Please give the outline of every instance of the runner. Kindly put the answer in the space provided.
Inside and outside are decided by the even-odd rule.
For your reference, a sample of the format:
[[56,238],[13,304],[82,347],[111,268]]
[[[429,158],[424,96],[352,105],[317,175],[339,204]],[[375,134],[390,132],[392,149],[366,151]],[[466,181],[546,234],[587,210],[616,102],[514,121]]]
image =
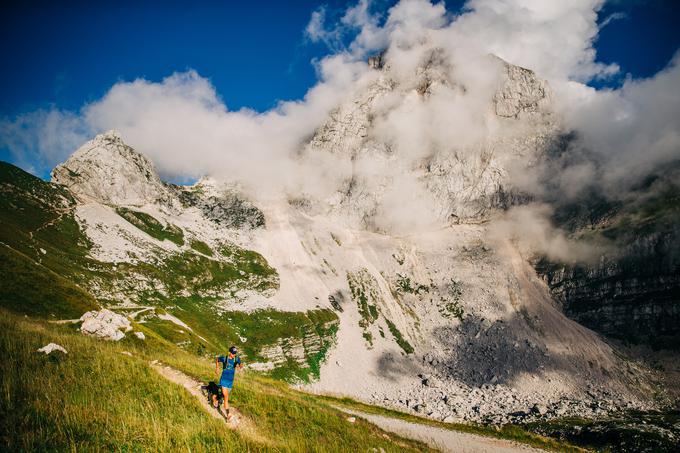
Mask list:
[[229,354],[226,356],[219,356],[216,361],[216,374],[218,374],[220,370],[220,364],[222,364],[222,373],[220,379],[220,384],[224,399],[225,416],[228,422],[231,417],[229,414],[229,395],[233,387],[233,384],[236,368],[242,369],[243,365],[240,358],[237,355],[237,348],[233,345],[229,350]]

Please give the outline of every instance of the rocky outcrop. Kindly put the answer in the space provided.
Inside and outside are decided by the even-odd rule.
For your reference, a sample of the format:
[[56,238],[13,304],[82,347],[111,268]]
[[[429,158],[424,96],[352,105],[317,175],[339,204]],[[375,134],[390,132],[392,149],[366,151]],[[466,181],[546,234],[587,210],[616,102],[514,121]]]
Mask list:
[[50,343],[39,349],[38,348],[37,352],[41,352],[47,355],[51,354],[52,352],[57,351],[67,354],[68,353],[66,349],[60,345],[59,345],[55,343]]
[[514,65],[504,63],[505,76],[493,99],[494,108],[497,116],[508,118],[518,118],[524,114],[539,113],[543,110],[549,109],[550,101],[550,93],[546,82],[536,77],[533,71]]
[[132,206],[150,203],[173,204],[174,197],[160,179],[150,160],[124,143],[119,133],[112,130],[97,136],[77,150],[67,161],[54,168],[51,174],[52,181],[67,187],[77,196],[84,199],[97,201],[108,204]]
[[309,368],[310,364],[319,353],[326,347],[328,343],[334,341],[334,335],[330,329],[337,323],[334,322],[321,325],[318,331],[326,333],[321,335],[315,331],[307,330],[302,337],[296,338],[281,338],[275,344],[266,346],[261,349],[260,354],[267,362],[261,363],[257,363],[254,368],[259,369],[269,369],[283,365],[291,361],[301,368]]
[[210,178],[203,178],[193,186],[185,187],[175,187],[181,204],[186,207],[197,207],[204,217],[220,226],[232,229],[253,229],[265,226],[264,213],[248,200],[236,189],[220,183]]

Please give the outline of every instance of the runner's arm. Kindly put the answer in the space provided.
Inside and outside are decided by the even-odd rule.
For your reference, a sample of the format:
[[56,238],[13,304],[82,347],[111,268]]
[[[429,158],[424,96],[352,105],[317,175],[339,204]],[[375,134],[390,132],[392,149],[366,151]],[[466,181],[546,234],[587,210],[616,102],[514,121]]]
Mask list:
[[215,373],[218,374],[219,374],[219,365],[220,363],[219,358],[220,357],[216,358],[216,366]]

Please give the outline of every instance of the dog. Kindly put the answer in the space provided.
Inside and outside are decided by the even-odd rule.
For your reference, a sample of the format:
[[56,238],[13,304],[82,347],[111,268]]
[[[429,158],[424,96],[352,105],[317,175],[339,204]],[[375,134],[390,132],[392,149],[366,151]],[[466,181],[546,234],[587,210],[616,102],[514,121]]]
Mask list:
[[209,381],[208,385],[201,386],[202,391],[207,397],[209,404],[213,407],[219,408],[223,401],[223,395],[221,387],[213,381]]

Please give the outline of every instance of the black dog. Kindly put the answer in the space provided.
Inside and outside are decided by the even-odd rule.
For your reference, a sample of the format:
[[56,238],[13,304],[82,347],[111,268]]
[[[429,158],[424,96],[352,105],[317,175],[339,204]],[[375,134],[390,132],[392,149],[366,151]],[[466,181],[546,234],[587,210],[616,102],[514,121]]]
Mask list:
[[208,402],[211,406],[215,407],[215,399],[217,402],[217,409],[221,406],[223,402],[223,395],[222,390],[220,386],[211,380],[208,385],[201,386],[201,389],[207,397]]

